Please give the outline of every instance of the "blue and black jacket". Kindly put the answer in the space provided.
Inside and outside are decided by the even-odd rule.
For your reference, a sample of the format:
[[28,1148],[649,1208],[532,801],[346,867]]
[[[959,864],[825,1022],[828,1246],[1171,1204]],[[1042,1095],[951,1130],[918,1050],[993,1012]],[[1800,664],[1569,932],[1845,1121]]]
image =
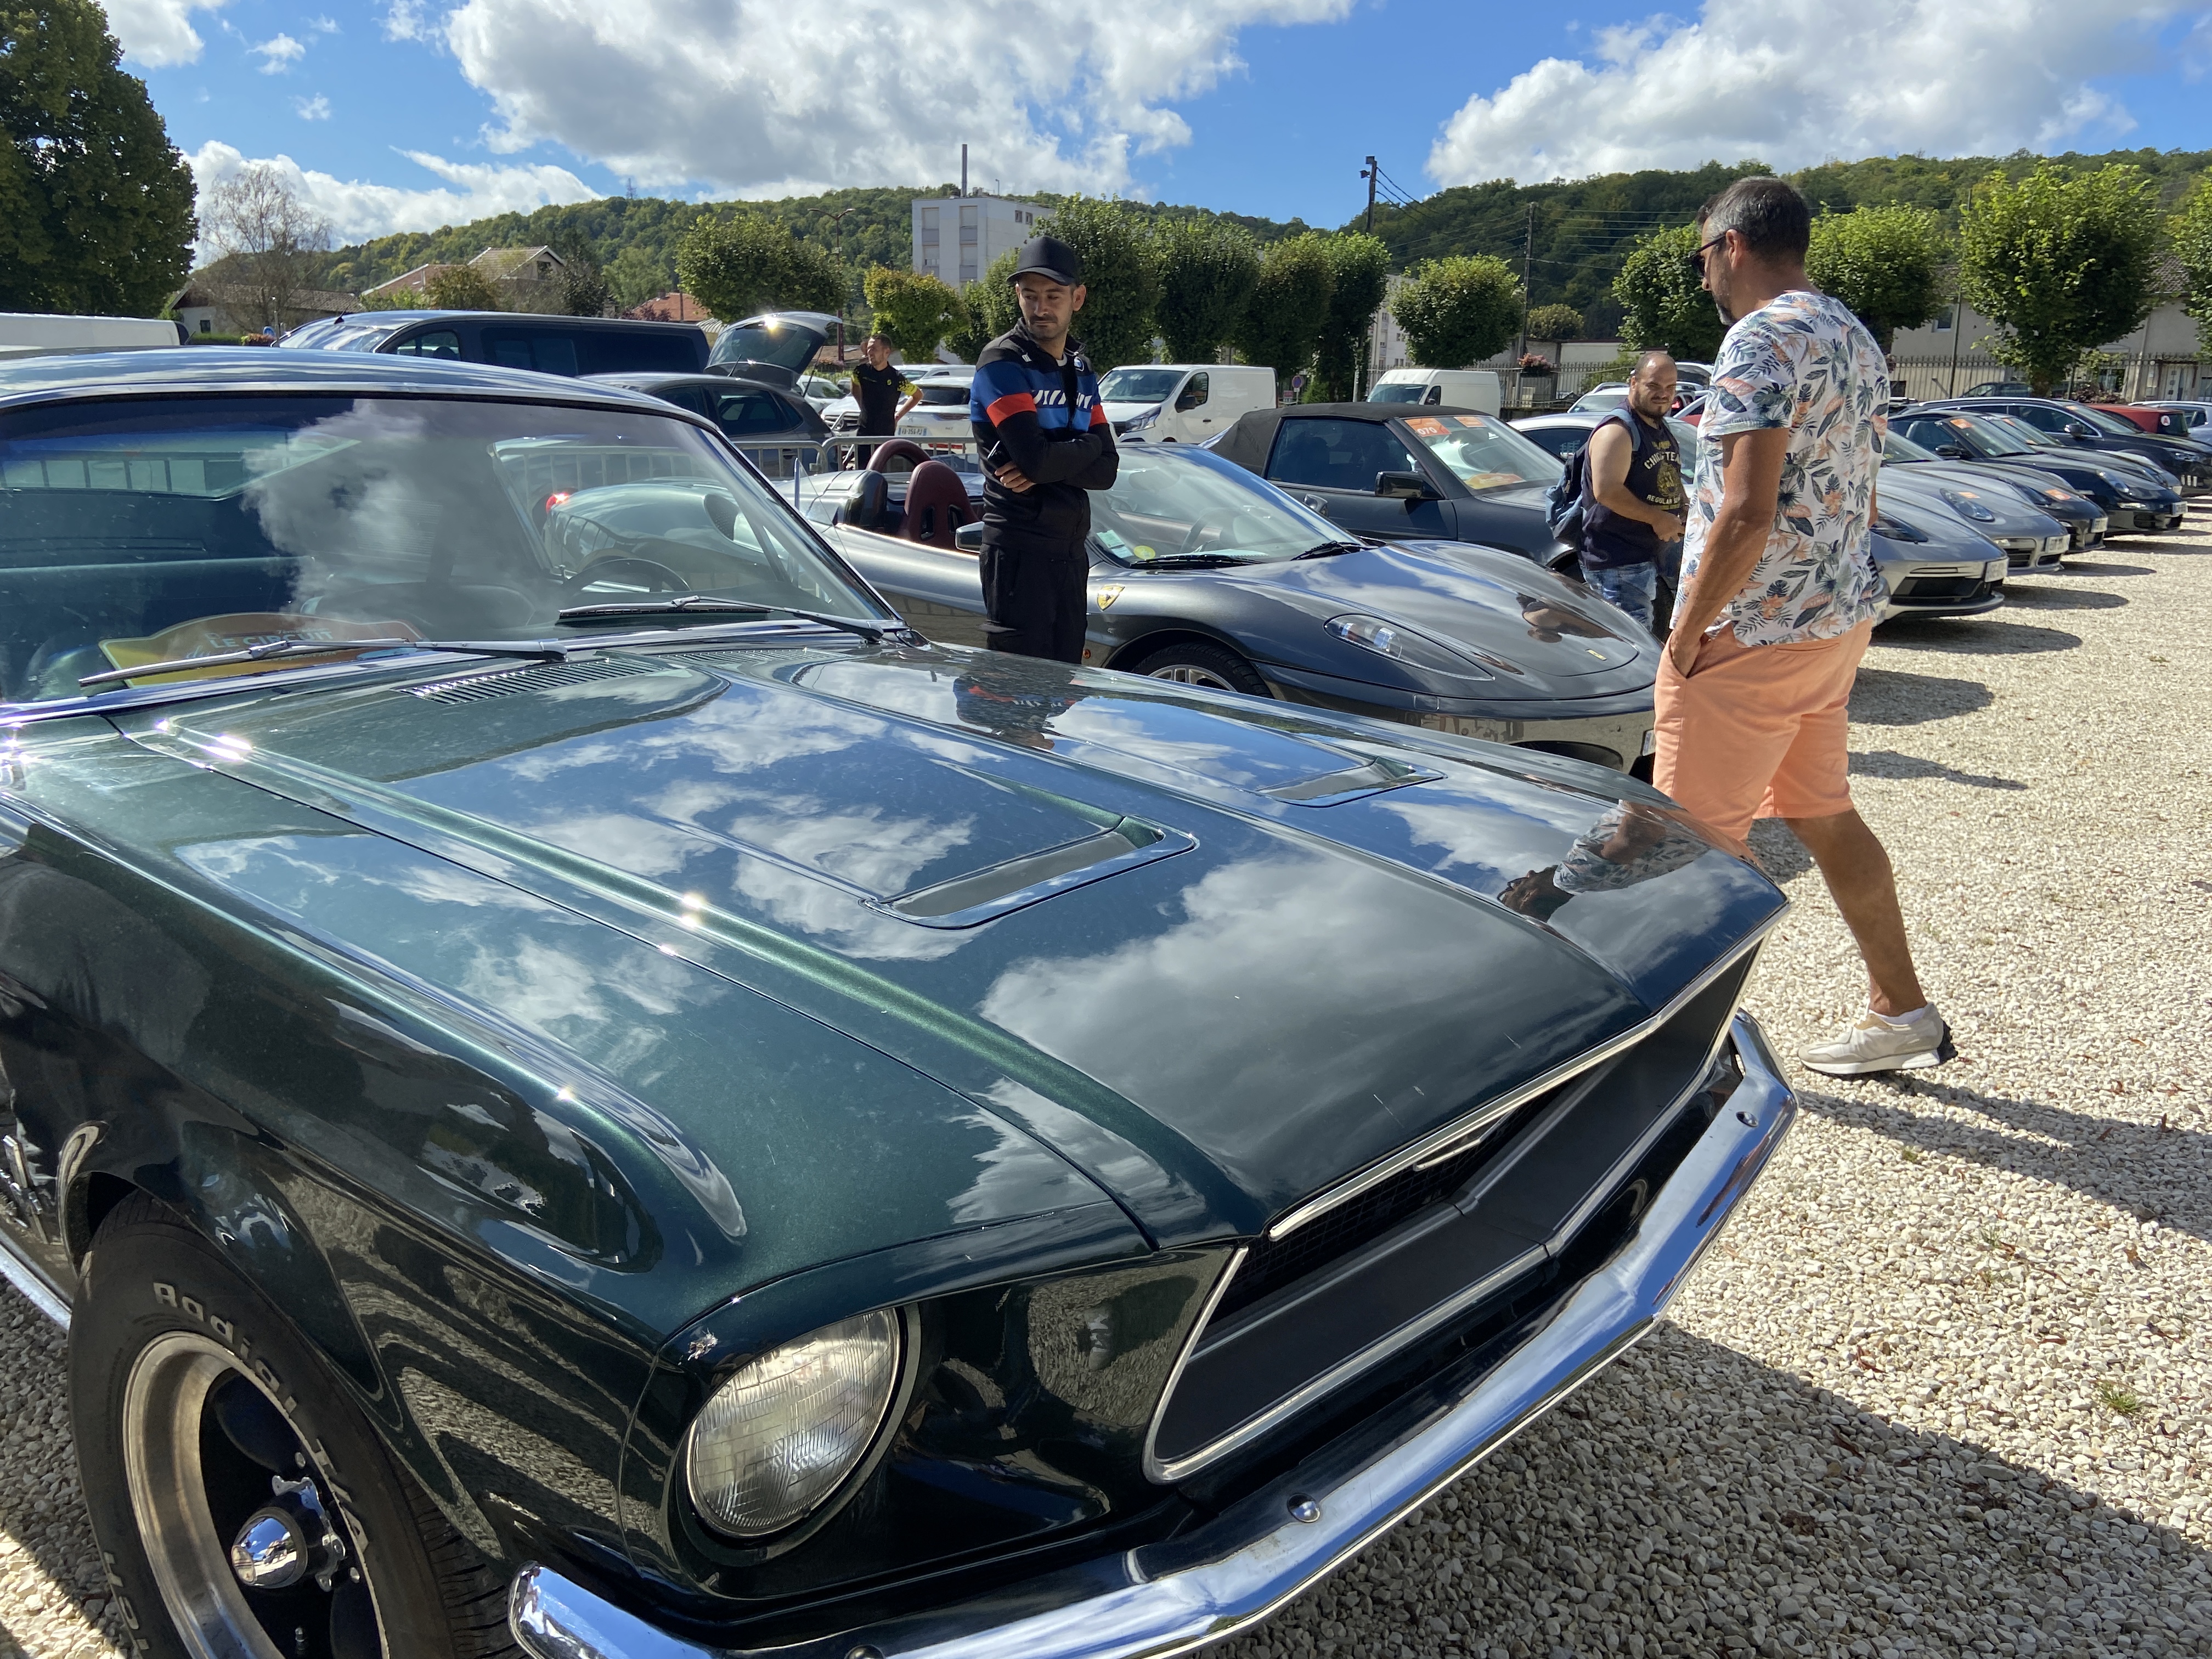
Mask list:
[[1057,362],[1019,325],[989,343],[979,356],[970,396],[970,422],[988,469],[1010,462],[1036,486],[1026,493],[1017,493],[987,477],[982,512],[986,541],[1000,545],[1080,547],[1091,527],[1087,491],[1109,488],[1117,477],[1117,452],[1092,371],[1077,341],[1066,341],[1065,358]]

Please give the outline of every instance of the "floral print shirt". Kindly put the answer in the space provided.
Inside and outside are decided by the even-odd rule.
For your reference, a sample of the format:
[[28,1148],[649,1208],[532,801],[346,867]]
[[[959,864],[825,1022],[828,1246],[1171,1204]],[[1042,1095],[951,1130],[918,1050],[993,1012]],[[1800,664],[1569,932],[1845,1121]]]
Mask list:
[[1713,371],[1686,526],[1684,582],[1694,574],[1723,495],[1719,437],[1747,431],[1787,428],[1791,435],[1781,477],[1777,518],[1764,554],[1715,627],[1731,623],[1744,645],[1765,645],[1834,637],[1880,614],[1888,592],[1872,556],[1870,526],[1890,391],[1883,358],[1870,334],[1842,302],[1816,292],[1791,290],[1738,320],[1728,331]]

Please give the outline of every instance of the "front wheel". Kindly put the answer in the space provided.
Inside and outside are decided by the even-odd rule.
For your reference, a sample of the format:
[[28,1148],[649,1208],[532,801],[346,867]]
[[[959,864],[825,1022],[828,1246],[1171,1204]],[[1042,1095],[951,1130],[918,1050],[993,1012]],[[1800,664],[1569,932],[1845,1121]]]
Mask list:
[[139,1196],[118,1206],[96,1234],[69,1341],[71,1408],[83,1491],[111,1588],[137,1652],[172,1659],[478,1659],[516,1652],[505,1625],[505,1587],[392,1460],[307,1345],[203,1237],[154,1201]]
[[1177,683],[1263,697],[1270,696],[1267,684],[1249,662],[1233,650],[1206,641],[1187,641],[1165,647],[1142,658],[1135,665],[1133,672]]

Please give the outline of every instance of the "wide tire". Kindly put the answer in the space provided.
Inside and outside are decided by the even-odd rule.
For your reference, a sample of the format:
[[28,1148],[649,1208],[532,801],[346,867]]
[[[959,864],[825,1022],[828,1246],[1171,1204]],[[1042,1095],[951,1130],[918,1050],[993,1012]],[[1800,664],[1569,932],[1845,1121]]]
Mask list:
[[1188,641],[1167,646],[1139,659],[1133,672],[1213,690],[1225,690],[1262,697],[1271,696],[1265,682],[1245,659],[1231,649],[1205,641]]
[[[82,1484],[130,1651],[168,1659],[482,1659],[519,1653],[506,1626],[506,1588],[398,1464],[289,1322],[174,1212],[140,1195],[118,1205],[96,1233],[70,1333],[70,1394]],[[262,1546],[246,1567],[234,1566],[233,1547],[251,1534]]]

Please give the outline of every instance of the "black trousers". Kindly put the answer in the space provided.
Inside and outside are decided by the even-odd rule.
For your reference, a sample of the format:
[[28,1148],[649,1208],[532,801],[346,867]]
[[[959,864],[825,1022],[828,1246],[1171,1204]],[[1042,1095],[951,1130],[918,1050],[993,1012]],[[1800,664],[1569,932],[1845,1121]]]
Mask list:
[[980,562],[987,617],[986,640],[990,649],[1076,664],[1081,662],[1085,629],[1087,558],[1082,545],[995,544],[988,528]]

